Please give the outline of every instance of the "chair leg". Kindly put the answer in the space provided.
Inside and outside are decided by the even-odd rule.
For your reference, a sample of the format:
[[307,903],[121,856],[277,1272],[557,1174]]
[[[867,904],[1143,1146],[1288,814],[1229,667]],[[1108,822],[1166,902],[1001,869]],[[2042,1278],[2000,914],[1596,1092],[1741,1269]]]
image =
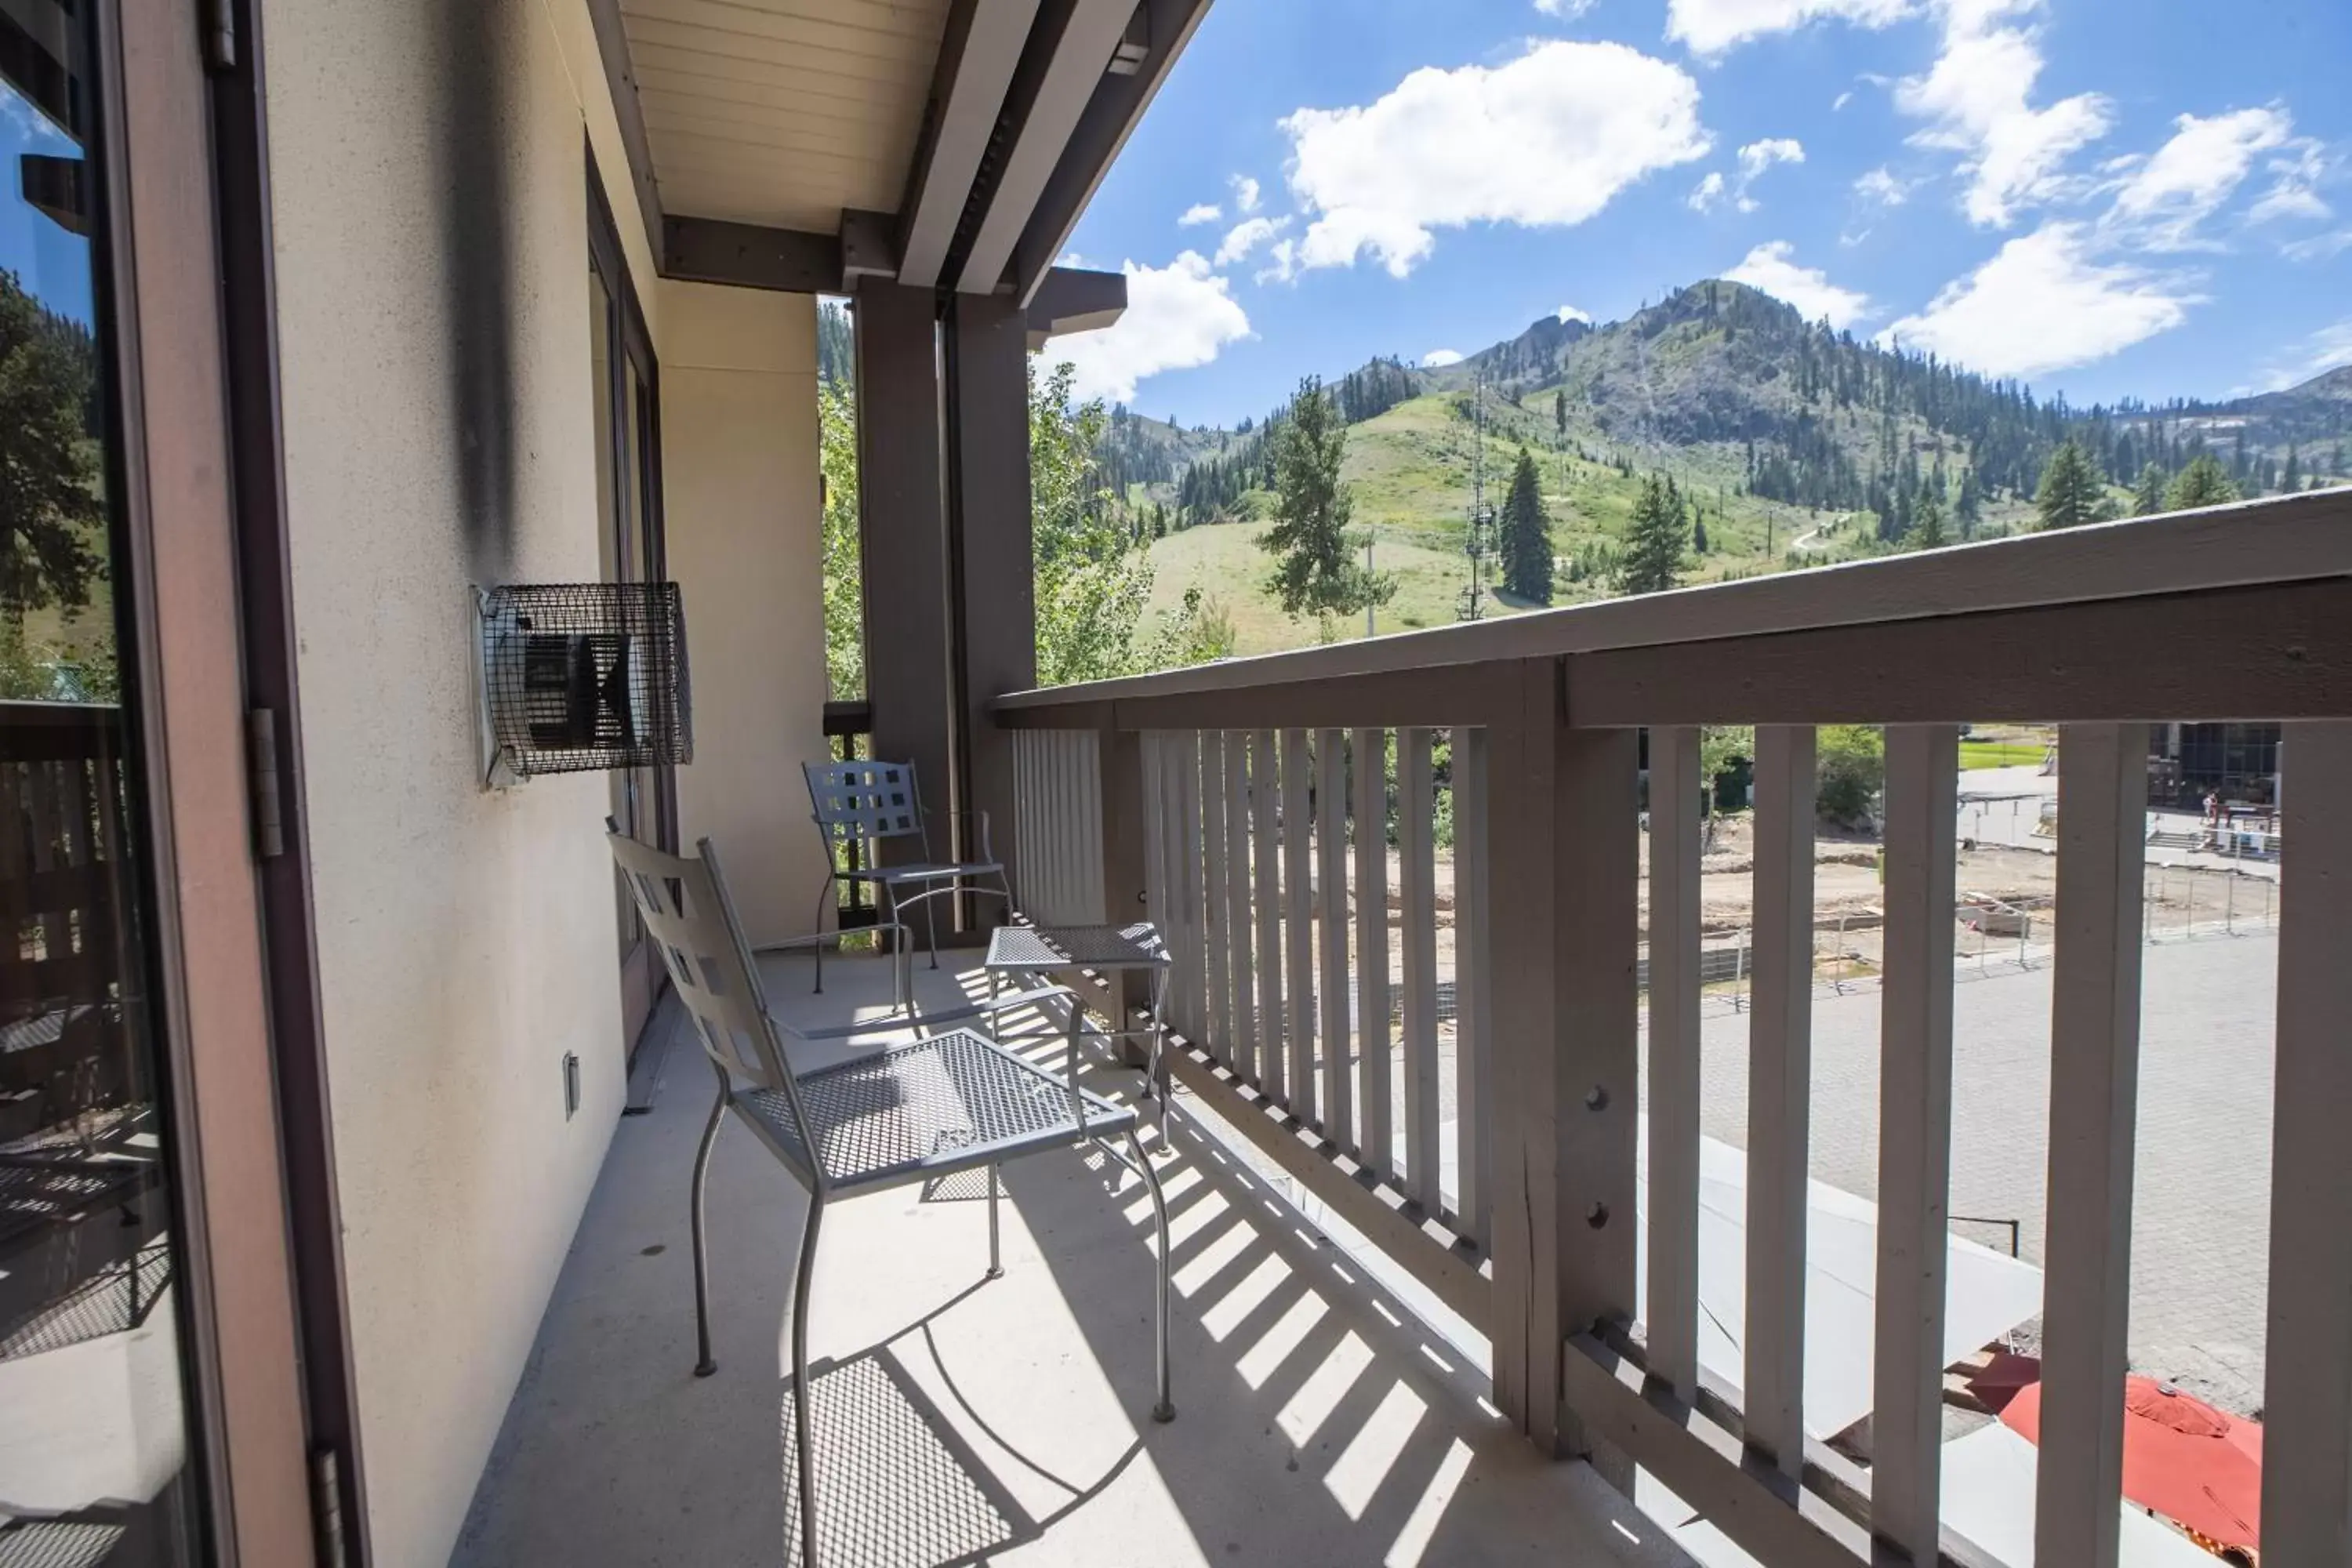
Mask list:
[[988,1185],[988,1226],[990,1259],[986,1278],[992,1279],[1002,1279],[1003,1272],[1001,1258],[999,1208],[999,1167],[992,1163],[985,1168],[985,1175]]
[[827,902],[834,898],[837,879],[830,871],[821,889],[814,918],[814,929],[818,939],[814,944],[815,982],[814,987],[814,994],[823,994],[822,973],[824,944],[824,916]]
[[698,1354],[694,1375],[706,1378],[717,1371],[711,1350],[709,1316],[708,1249],[706,1235],[706,1187],[709,1164],[727,1104],[729,1085],[721,1075],[711,1111],[698,1146],[693,1170],[691,1205],[691,1233],[695,1279]]
[[808,1386],[807,1328],[814,1268],[824,1201],[821,1194],[812,1190],[797,1266],[792,1329],[793,1383],[801,1532],[800,1568],[819,1568],[810,1392]]
[[908,995],[911,986],[911,975],[908,950],[908,929],[903,921],[897,889],[885,883],[883,889],[889,900],[889,923],[892,929],[893,1011],[903,1010],[908,1005]]
[[[940,921],[935,899],[926,903],[927,935],[931,969],[935,971],[939,968],[938,960],[937,931]],[[950,896],[950,905],[952,909],[956,894],[951,892]],[[951,879],[950,888],[955,887]]]
[[1126,1135],[1137,1166],[1148,1186],[1154,1208],[1157,1264],[1155,1310],[1155,1342],[1157,1397],[1152,1415],[1156,1423],[1172,1422],[1175,1413],[1171,1392],[1171,1362],[1169,1338],[1170,1268],[1168,1215],[1159,1176],[1143,1147],[1138,1131],[1130,1127]]

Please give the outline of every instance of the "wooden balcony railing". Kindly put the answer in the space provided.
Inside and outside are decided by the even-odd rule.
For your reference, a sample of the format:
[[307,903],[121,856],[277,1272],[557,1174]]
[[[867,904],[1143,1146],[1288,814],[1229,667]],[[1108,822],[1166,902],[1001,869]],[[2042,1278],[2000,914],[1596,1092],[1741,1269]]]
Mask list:
[[[1620,1449],[1769,1565],[1987,1561],[1937,1522],[1951,1091],[1957,727],[1995,720],[2058,723],[2064,767],[2059,839],[2038,1561],[2095,1568],[2116,1562],[2137,1064],[2147,722],[2186,719],[2285,721],[2273,1184],[2271,1259],[2263,1547],[2268,1568],[2340,1568],[2352,1552],[2352,492],[2338,491],[1960,548],[1001,699],[996,721],[1018,733],[1024,900],[1051,920],[1150,911],[1173,943],[1177,1070],[1190,1089],[1489,1339],[1496,1404],[1547,1450]],[[1816,725],[1885,724],[1885,937],[1873,1438],[1866,1469],[1808,1436],[1803,1403]],[[1698,1366],[1700,725],[1757,725],[1745,1352],[1738,1405]],[[1642,731],[1650,801],[1694,804],[1651,814],[1647,1029],[1637,966]],[[1648,1308],[1636,1323],[1636,1160],[1647,1115]],[[1453,870],[1451,1009],[1440,966],[1440,866]]]

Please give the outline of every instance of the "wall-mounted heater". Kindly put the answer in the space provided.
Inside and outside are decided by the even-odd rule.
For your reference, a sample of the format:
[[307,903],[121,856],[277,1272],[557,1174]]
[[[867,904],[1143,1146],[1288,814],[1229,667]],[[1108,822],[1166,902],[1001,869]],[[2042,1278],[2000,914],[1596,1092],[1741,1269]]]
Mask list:
[[477,590],[484,782],[500,787],[541,773],[625,769],[690,763],[692,755],[689,680],[680,593],[676,583],[510,584]]

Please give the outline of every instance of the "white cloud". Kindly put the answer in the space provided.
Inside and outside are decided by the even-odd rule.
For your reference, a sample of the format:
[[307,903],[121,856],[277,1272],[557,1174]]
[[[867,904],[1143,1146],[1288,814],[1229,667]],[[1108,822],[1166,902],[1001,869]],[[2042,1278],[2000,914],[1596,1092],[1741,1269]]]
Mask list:
[[1882,27],[1913,12],[1912,0],[1670,0],[1666,35],[1702,55],[1715,55],[1754,37],[1794,29],[1819,19],[1837,18],[1867,27]]
[[2332,207],[2317,195],[2316,187],[2332,174],[2327,154],[2318,142],[2304,138],[2290,145],[2284,156],[2269,161],[2268,171],[2274,176],[2272,185],[2248,211],[2248,221],[2257,224],[2279,220],[2304,219],[2320,222],[2334,216]]
[[1591,324],[1594,319],[1589,312],[1570,304],[1561,304],[1555,312],[1555,319],[1563,324],[1573,321]]
[[1129,260],[1121,267],[1128,281],[1129,300],[1126,311],[1115,325],[1058,340],[1046,351],[1049,361],[1074,364],[1073,390],[1081,398],[1101,397],[1116,402],[1132,402],[1139,383],[1160,372],[1198,366],[1213,361],[1224,344],[1251,335],[1251,327],[1244,310],[1230,295],[1228,279],[1214,274],[1208,260],[1188,249],[1164,268],[1140,267]]
[[1832,102],[1832,113],[1841,111],[1851,102],[1854,95],[1849,89],[1840,92]]
[[73,141],[26,99],[6,84],[0,84],[0,114],[24,140],[37,149],[49,147],[70,150],[76,146]]
[[1227,232],[1213,257],[1214,265],[1221,268],[1243,259],[1280,233],[1291,221],[1287,216],[1278,219],[1260,216],[1246,219]]
[[2026,376],[2096,361],[2184,322],[2189,306],[2202,302],[2185,281],[2125,264],[2102,264],[2093,258],[2084,225],[2050,222],[2029,235],[2013,239],[1973,272],[1945,286],[1923,311],[1893,323],[1881,339],[1937,354],[1994,376]]
[[1223,216],[1221,207],[1216,205],[1203,203],[1194,205],[1184,211],[1177,221],[1181,226],[1193,226],[1218,221]]
[[1894,98],[1899,110],[1929,122],[1910,139],[1916,145],[1959,153],[1959,170],[1969,181],[1962,206],[1973,223],[2006,227],[2021,207],[2081,192],[2081,185],[2063,177],[2062,165],[2075,151],[2104,135],[2113,122],[2112,104],[2102,93],[2084,92],[2037,110],[2031,103],[2032,89],[2045,63],[2037,37],[2031,30],[1992,25],[2012,12],[2037,7],[2039,0],[1943,0],[1945,21],[1942,51],[1928,73],[1897,82]]
[[1756,246],[1738,265],[1722,275],[1729,280],[1743,283],[1792,305],[1810,321],[1826,319],[1833,328],[1843,329],[1868,312],[1871,304],[1866,295],[1831,284],[1822,269],[1801,267],[1793,260],[1793,246],[1788,241],[1774,241]]
[[1697,211],[1709,212],[1727,199],[1741,213],[1759,211],[1759,204],[1749,195],[1750,186],[1777,163],[1801,163],[1806,160],[1802,144],[1792,138],[1769,138],[1742,146],[1737,152],[1738,175],[1728,185],[1721,173],[1709,173],[1685,199],[1685,205]]
[[2266,366],[2256,384],[2248,390],[2265,392],[2282,390],[2300,384],[2327,371],[2352,363],[2352,317],[2343,318],[2320,330],[2302,343],[2290,357]]
[[1581,16],[1591,9],[1597,0],[1533,0],[1535,9],[1539,13],[1565,20],[1572,20]]
[[2282,253],[2289,259],[2299,261],[2326,260],[2352,247],[2352,228],[2344,228],[2282,246]]
[[1430,351],[1421,357],[1420,363],[1423,368],[1442,368],[1461,363],[1465,357],[1459,351],[1441,348]]
[[2206,118],[2185,113],[2177,118],[2175,133],[2124,182],[2105,221],[2116,235],[2144,248],[2163,251],[2188,249],[2209,244],[2198,236],[2198,228],[2227,202],[2252,172],[2258,155],[2287,144],[2293,123],[2284,109],[2271,107],[2239,110]]
[[1866,200],[1888,206],[1901,205],[1906,201],[1910,187],[1885,167],[1882,166],[1869,171],[1856,180],[1853,187],[1858,195]]
[[1232,176],[1229,183],[1234,193],[1236,211],[1244,215],[1256,211],[1261,200],[1261,184],[1254,177],[1237,174]]
[[1552,227],[1578,225],[1602,210],[1619,191],[1654,171],[1703,157],[1711,144],[1697,118],[1698,87],[1685,70],[1620,44],[1550,40],[1499,68],[1419,68],[1371,104],[1333,110],[1300,109],[1280,122],[1294,142],[1289,184],[1312,221],[1298,247],[1297,261],[1305,268],[1348,266],[1368,251],[1402,279],[1431,253],[1436,229],[1486,221]]

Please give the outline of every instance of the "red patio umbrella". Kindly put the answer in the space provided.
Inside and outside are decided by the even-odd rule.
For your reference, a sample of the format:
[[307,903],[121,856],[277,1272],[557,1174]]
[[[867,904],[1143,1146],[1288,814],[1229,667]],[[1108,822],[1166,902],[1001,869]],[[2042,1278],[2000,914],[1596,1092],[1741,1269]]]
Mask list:
[[[2169,1519],[2221,1549],[2258,1550],[2263,1435],[2261,1423],[2231,1415],[2154,1379],[2134,1375],[2126,1379],[2122,1490],[2125,1499]],[[2019,1390],[2000,1412],[2000,1420],[2038,1444],[2042,1386],[2036,1381]]]

